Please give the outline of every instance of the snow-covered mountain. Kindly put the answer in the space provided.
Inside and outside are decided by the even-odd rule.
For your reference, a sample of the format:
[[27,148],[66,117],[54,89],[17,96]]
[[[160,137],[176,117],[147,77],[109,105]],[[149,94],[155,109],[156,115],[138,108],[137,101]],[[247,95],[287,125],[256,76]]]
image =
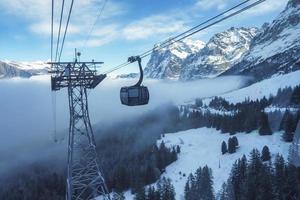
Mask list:
[[37,75],[46,74],[49,69],[50,69],[50,65],[44,64],[46,63],[41,61],[31,62],[24,62],[6,61],[0,61],[0,78],[8,78],[17,77],[28,78],[34,75]]
[[119,79],[131,79],[139,77],[141,75],[138,73],[130,73],[128,74],[123,74],[115,76],[114,78]]
[[177,42],[167,47],[153,52],[149,61],[144,71],[147,78],[164,79],[176,79],[179,77],[182,67],[183,61],[190,55],[197,52],[204,47],[205,43],[199,40],[194,40],[188,39],[183,41]]
[[250,46],[250,49],[240,62],[236,63],[233,67],[224,73],[224,75],[238,74],[247,75],[252,75],[258,80],[270,77],[276,74],[286,73],[300,69],[299,63],[300,61],[300,41],[299,37],[300,33],[300,0],[290,0],[286,7],[274,21],[270,24],[265,24],[260,32],[253,40]]
[[187,57],[183,63],[182,72],[181,70],[180,79],[185,81],[190,80],[210,77],[214,77],[227,70],[232,66],[232,64],[241,59],[244,54],[249,50],[251,41],[257,33],[257,28],[233,28],[217,34],[213,36],[202,50],[191,55]]

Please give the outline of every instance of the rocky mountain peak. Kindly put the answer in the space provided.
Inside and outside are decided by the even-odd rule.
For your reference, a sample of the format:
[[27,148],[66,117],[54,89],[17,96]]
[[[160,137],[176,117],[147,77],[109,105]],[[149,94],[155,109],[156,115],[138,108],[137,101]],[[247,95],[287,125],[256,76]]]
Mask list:
[[180,41],[159,50],[155,50],[151,55],[151,57],[145,69],[145,76],[149,78],[166,79],[177,79],[180,74],[183,61],[190,55],[197,52],[205,46],[204,42],[197,40],[185,39],[187,40]]
[[258,80],[270,77],[276,74],[288,73],[299,69],[296,64],[300,62],[300,54],[299,56],[300,44],[299,36],[300,30],[300,0],[290,0],[284,10],[280,13],[278,17],[270,23],[264,25],[257,36],[253,38],[250,48],[241,61],[237,63],[230,69],[223,75],[235,74],[252,75]]
[[36,75],[47,74],[49,69],[50,69],[50,66],[44,62],[40,61],[32,62],[26,62],[6,61],[0,61],[0,78],[8,78],[17,77],[28,78],[34,75]]
[[300,0],[290,0],[287,5],[286,9],[294,8],[300,5]]
[[189,80],[210,77],[214,77],[230,68],[232,64],[239,60],[249,49],[252,40],[258,31],[258,28],[235,28],[233,27],[223,32],[218,33],[213,36],[202,50],[190,56],[185,60],[184,65],[180,77],[181,80]]

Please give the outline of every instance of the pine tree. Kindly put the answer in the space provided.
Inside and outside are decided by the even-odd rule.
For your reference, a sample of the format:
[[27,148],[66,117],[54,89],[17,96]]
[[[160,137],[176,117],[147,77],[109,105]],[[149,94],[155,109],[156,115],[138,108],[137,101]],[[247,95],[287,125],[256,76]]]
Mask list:
[[269,124],[268,115],[266,113],[262,112],[260,118],[260,123],[259,134],[262,135],[271,135],[272,133],[272,131]]
[[295,87],[293,92],[292,95],[291,99],[291,103],[297,106],[300,106],[300,87],[299,85]]
[[297,185],[297,168],[293,165],[289,163],[286,167],[285,171],[286,175],[286,180],[284,185],[282,186],[284,189],[283,199],[299,199],[300,197],[300,191],[298,189],[299,181]]
[[167,179],[166,186],[166,194],[165,192],[166,197],[165,200],[175,200],[175,189],[173,185],[172,184],[170,179]]
[[228,153],[230,153],[231,154],[236,152],[236,147],[235,143],[232,138],[229,138],[228,141]]
[[225,141],[222,142],[221,150],[223,155],[226,153],[227,153],[228,149],[227,151],[227,146]]
[[[147,192],[147,194],[146,199],[149,200],[156,200],[156,192],[154,187],[153,186],[149,186]],[[158,198],[157,200],[159,200]]]
[[236,148],[237,146],[238,148],[239,144],[238,140],[236,136],[233,136],[232,138]]
[[231,200],[229,195],[228,192],[228,188],[225,182],[224,184],[223,182],[221,191],[220,196],[220,200]]
[[277,130],[281,131],[285,129],[286,119],[287,121],[288,115],[290,115],[289,109],[288,111],[287,109],[282,117],[279,127],[279,129]]
[[137,200],[146,200],[146,192],[144,187],[139,187],[141,188],[138,188],[134,199]]
[[281,155],[277,154],[275,158],[274,165],[274,177],[275,185],[274,183],[275,191],[275,198],[276,200],[280,200],[283,199],[283,194],[284,192],[283,187],[285,180],[285,163],[284,159]]
[[185,199],[186,200],[195,200],[196,198],[196,190],[195,192],[196,181],[194,175],[191,173],[188,177],[185,187],[184,193]]
[[289,155],[289,162],[295,166],[298,167],[300,167],[300,122],[298,122],[298,125],[296,129],[293,141],[291,145],[290,144]]
[[184,199],[187,200],[191,200],[191,196],[190,198],[191,194],[190,196],[191,186],[191,184],[189,179],[188,179],[185,185],[184,192]]
[[274,199],[275,195],[272,182],[272,176],[270,167],[268,164],[264,164],[260,170],[258,177],[259,177],[259,184],[257,196],[257,200],[259,200]]
[[185,190],[184,197],[185,195],[185,200],[200,200],[198,199],[205,200],[214,200],[215,198],[214,196],[212,171],[211,170],[208,166],[206,166],[202,168],[200,167],[196,170],[195,175],[191,174],[189,176],[185,186]]
[[201,183],[203,174],[202,173],[203,169],[200,167],[196,170],[195,175],[195,179],[193,187],[192,185],[192,190],[193,198],[196,199],[201,199],[201,193],[202,189],[201,186],[202,188]]
[[268,146],[264,146],[262,150],[262,156],[261,157],[262,161],[269,161],[271,158],[270,152]]
[[247,198],[252,199],[256,199],[258,195],[258,190],[257,186],[259,185],[259,173],[261,169],[262,165],[261,156],[258,150],[257,149],[253,149],[250,154],[250,161],[247,170],[247,175],[246,192]]
[[296,126],[298,124],[296,124],[293,114],[292,114],[288,111],[286,111],[287,115],[286,113],[286,119],[284,121],[284,126],[283,124],[284,128],[283,127],[284,131],[283,138],[286,142],[292,142],[293,140],[294,130],[295,132]]
[[160,200],[175,200],[175,191],[174,187],[171,182],[171,180],[164,177],[158,182],[160,182],[160,186],[159,191],[161,196]]
[[178,146],[177,144],[176,149],[177,154],[179,154],[181,151],[181,149],[179,145]]
[[246,178],[247,168],[247,160],[245,156],[245,154],[242,158],[237,160],[234,164],[232,168],[230,176],[230,180],[231,186],[233,190],[233,194],[236,200],[237,199],[241,199],[242,195],[244,194],[244,190]]
[[208,200],[213,200],[215,199],[214,194],[213,185],[213,181],[212,172],[210,168],[207,167],[209,166],[204,166],[206,167],[203,167],[201,175],[200,188],[201,190],[199,191],[201,195],[201,198],[199,199]]

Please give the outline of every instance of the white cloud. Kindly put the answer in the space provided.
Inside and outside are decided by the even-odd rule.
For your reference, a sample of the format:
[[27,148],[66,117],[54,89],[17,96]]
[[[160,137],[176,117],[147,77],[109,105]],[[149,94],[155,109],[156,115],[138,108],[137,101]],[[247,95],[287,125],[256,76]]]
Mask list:
[[0,3],[0,7],[4,8],[4,11],[7,13],[28,19],[34,19],[39,20],[49,18],[51,13],[51,1],[45,0],[1,0]]
[[[51,14],[51,0],[0,0],[0,8],[3,8],[4,12],[19,17],[28,21],[29,30],[34,33],[48,36],[50,34]],[[75,0],[74,3],[73,9],[70,22],[70,32],[67,33],[73,34],[88,30],[92,25],[95,21],[99,13],[102,6],[103,0]],[[101,23],[101,19],[103,20],[111,18],[115,16],[120,15],[126,12],[126,5],[120,2],[108,1],[99,23]],[[61,5],[61,1],[55,1],[55,29],[57,29],[59,21],[60,15]],[[66,20],[70,5],[71,0],[65,0],[64,16],[63,20]],[[67,21],[63,21],[64,24]]]
[[116,40],[140,40],[147,39],[151,37],[163,36],[165,37],[173,33],[182,31],[187,29],[185,28],[183,16],[179,17],[172,13],[168,13],[165,15],[155,15],[137,20],[127,25],[121,26],[120,24],[116,24],[104,25],[99,28],[95,29],[92,33],[90,38],[85,44],[85,38],[84,37],[79,40],[71,41],[67,42],[68,46],[77,47],[98,47]]
[[[50,28],[49,23],[44,22],[40,22],[38,23],[34,23],[29,26],[29,30],[33,33],[39,34],[42,35],[50,35],[51,31],[51,26]],[[74,25],[70,25],[68,29],[68,33],[71,34],[79,33],[80,31],[80,27]],[[54,28],[54,35],[57,35],[58,33],[58,28],[59,24],[57,23],[55,23]],[[63,34],[64,28],[63,26],[60,33]]]
[[127,40],[131,40],[146,39],[153,36],[165,34],[168,34],[185,30],[186,28],[184,24],[183,20],[177,19],[173,17],[175,16],[165,15],[155,15],[133,22],[124,28],[123,31],[124,36]]
[[270,1],[266,1],[249,10],[244,13],[247,15],[265,15],[272,12],[276,11],[280,11],[284,10],[284,9],[287,4],[287,2],[290,0],[274,0]]
[[213,8],[218,10],[222,10],[223,9],[228,5],[229,1],[227,0],[200,0],[196,3],[196,7],[202,10],[206,10],[213,9]]
[[102,27],[93,31],[88,41],[86,41],[87,39],[86,37],[79,40],[78,40],[67,42],[67,45],[71,47],[96,47],[101,46],[105,44],[109,43],[116,39],[118,36],[118,25],[105,25],[107,26],[102,26]]
[[[285,6],[289,0],[266,0],[268,1],[264,2],[261,4],[246,12],[253,14],[268,14],[268,13],[280,10],[283,10]],[[223,10],[228,7],[231,6],[232,6],[233,3],[241,3],[241,2],[229,0],[198,0],[196,4],[195,4],[197,9],[204,10],[208,10],[212,9]],[[248,5],[257,1],[258,0],[252,0],[246,5]]]

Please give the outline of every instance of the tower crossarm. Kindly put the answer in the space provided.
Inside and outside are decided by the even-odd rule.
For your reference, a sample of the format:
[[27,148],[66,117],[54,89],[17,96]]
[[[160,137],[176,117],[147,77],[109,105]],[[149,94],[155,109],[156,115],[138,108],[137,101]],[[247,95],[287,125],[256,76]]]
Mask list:
[[50,62],[51,66],[52,66],[50,71],[51,75],[51,87],[53,91],[56,91],[69,86],[72,85],[73,87],[80,86],[84,87],[88,89],[92,89],[94,88],[102,81],[106,78],[106,74],[97,74],[97,70],[103,62]]

